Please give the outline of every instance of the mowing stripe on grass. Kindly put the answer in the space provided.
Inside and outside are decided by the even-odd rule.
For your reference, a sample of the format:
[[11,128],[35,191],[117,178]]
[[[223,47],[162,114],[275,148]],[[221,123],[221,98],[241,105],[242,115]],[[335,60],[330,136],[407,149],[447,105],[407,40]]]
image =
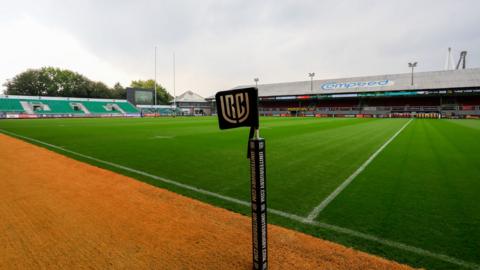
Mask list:
[[375,236],[356,231],[338,226],[325,223],[321,222],[313,221],[311,224],[318,227],[340,233],[377,243],[394,248],[401,250],[407,251],[415,254],[436,259],[440,261],[446,262],[463,267],[469,269],[480,270],[480,265],[475,263],[469,262],[449,256],[442,254],[436,253],[420,248],[398,242],[385,239]]
[[[385,239],[338,226],[316,221],[312,221],[307,218],[279,210],[268,208],[268,211],[272,214],[313,226],[354,237],[377,243],[394,248],[416,254],[422,256],[428,257],[470,269],[480,270],[480,265],[445,255],[436,253],[398,242]],[[10,135],[14,137],[21,138],[33,142],[74,155],[113,167],[157,180],[169,184],[192,191],[202,194],[220,199],[240,205],[250,207],[250,202],[245,201],[205,190],[188,185],[141,171],[121,165],[96,158],[69,150],[65,148],[35,139],[4,130],[0,128],[0,132]]]
[[352,174],[339,186],[328,196],[317,206],[311,211],[307,217],[307,222],[311,222],[318,217],[318,216],[337,196],[357,177],[390,143],[410,124],[413,119],[411,119],[405,124],[391,137],[375,152],[371,156]]

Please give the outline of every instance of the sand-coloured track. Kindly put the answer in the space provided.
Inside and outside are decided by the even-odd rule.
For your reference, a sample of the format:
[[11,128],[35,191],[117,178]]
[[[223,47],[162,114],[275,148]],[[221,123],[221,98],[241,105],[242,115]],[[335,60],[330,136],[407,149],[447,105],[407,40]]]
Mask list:
[[[251,245],[250,218],[151,186],[130,178],[74,160],[50,151],[4,135],[0,134],[0,269],[174,269],[251,269]],[[410,269],[409,267],[281,227],[269,225],[269,253],[271,269]]]

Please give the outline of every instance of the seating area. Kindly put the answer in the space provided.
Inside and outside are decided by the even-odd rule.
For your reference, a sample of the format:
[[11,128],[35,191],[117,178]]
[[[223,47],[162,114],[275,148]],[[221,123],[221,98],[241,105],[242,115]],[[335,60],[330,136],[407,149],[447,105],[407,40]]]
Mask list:
[[480,115],[480,96],[476,95],[454,96],[445,95],[447,96],[430,96],[408,97],[371,97],[330,99],[283,101],[260,100],[259,110],[261,115],[270,116],[302,116],[329,115],[391,115],[403,115],[406,113],[418,113],[428,118],[432,115],[435,119],[439,114],[444,115],[454,115],[458,117],[466,115]]
[[37,101],[20,100],[20,101],[26,102],[32,106],[35,106],[32,108],[35,114],[55,114],[59,113],[64,114],[81,114],[85,112],[81,111],[77,111],[73,109],[69,102],[56,100],[47,100]]
[[5,112],[23,112],[24,110],[21,105],[19,101],[20,100],[12,99],[8,99],[0,98],[0,111]]
[[95,114],[109,113],[114,114],[120,114],[123,113],[119,110],[115,108],[110,106],[110,107],[107,105],[112,105],[112,103],[104,102],[84,102],[83,105],[87,108],[90,113]]
[[139,110],[134,106],[131,103],[127,102],[118,102],[120,103],[115,103],[126,113],[139,113]]
[[125,100],[93,99],[79,98],[36,97],[27,96],[0,96],[0,113],[5,114],[13,114],[39,116],[45,115],[53,116],[57,115],[62,117],[71,116],[75,116],[79,117],[84,116],[102,116],[110,115],[114,116],[131,115],[139,114],[139,110],[130,103]]

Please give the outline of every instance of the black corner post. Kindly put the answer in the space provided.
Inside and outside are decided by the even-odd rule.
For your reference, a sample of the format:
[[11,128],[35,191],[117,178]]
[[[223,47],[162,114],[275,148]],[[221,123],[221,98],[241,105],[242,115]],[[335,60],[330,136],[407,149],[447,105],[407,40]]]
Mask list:
[[253,253],[253,262],[255,270],[266,270],[267,268],[268,257],[267,250],[267,227],[266,180],[266,170],[265,147],[265,140],[258,137],[258,129],[256,135],[249,140],[250,162],[251,184],[251,198],[252,220],[252,231]]
[[252,224],[252,236],[253,270],[267,270],[268,265],[267,242],[267,206],[266,201],[267,197],[266,186],[266,169],[265,140],[259,137],[258,88],[245,88],[218,92],[215,97],[220,129],[227,129],[241,127],[250,127],[247,156],[250,160],[251,196]]

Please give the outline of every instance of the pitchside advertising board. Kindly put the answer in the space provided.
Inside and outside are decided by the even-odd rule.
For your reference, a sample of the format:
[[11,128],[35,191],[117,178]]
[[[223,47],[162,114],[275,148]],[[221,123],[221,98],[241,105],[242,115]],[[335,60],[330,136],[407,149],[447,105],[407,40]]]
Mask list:
[[253,268],[256,270],[263,270],[267,269],[268,262],[267,245],[267,234],[266,173],[265,140],[259,137],[258,95],[258,88],[245,88],[219,92],[215,96],[220,129],[227,129],[241,127],[250,127],[250,132],[248,146],[248,156],[250,160],[251,196],[252,222],[252,238]]

